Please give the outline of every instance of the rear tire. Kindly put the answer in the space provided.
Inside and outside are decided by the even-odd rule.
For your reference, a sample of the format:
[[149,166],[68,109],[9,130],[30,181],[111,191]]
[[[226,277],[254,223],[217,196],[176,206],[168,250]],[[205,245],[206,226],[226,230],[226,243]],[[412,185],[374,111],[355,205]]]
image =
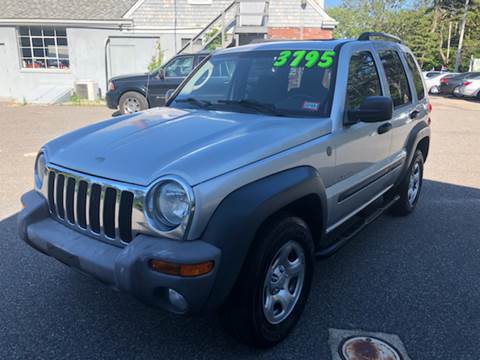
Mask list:
[[415,154],[406,176],[400,185],[398,186],[396,194],[400,196],[400,198],[391,208],[390,212],[395,215],[404,216],[413,212],[418,202],[423,182],[424,159],[423,154],[420,150],[416,150]]
[[137,92],[133,91],[129,91],[122,95],[119,101],[119,106],[121,114],[129,114],[147,109],[148,107],[148,103],[145,97],[141,94]]
[[229,332],[240,341],[249,345],[263,348],[272,346],[283,340],[294,327],[299,319],[304,308],[310,290],[314,266],[314,247],[311,233],[306,223],[300,218],[284,215],[275,219],[264,226],[251,249],[234,288],[222,310],[222,321]]

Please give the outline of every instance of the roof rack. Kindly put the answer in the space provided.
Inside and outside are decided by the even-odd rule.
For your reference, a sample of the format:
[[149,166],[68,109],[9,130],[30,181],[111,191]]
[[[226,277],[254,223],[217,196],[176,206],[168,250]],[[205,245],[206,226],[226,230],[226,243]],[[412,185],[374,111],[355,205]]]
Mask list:
[[390,40],[396,41],[397,42],[402,43],[402,40],[398,37],[390,34],[379,32],[363,32],[358,38],[359,41],[363,41],[372,40],[371,37],[379,37],[384,38]]

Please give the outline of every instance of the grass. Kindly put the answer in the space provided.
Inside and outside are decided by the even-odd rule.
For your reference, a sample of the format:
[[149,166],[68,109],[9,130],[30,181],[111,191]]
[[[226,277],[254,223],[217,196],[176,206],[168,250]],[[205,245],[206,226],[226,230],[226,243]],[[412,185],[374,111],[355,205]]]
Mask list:
[[79,106],[105,106],[105,102],[102,98],[98,98],[95,100],[81,99],[77,94],[73,93],[70,97],[69,101],[62,104],[64,105]]

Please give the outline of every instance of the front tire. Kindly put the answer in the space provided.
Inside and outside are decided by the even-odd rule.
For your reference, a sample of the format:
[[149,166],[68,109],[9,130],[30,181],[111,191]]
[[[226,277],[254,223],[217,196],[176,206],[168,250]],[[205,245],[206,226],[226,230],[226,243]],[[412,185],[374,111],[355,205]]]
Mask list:
[[148,105],[147,99],[141,94],[137,92],[133,91],[129,91],[122,95],[119,101],[119,106],[121,114],[129,114],[147,109]]
[[304,308],[310,290],[314,266],[314,247],[311,233],[306,223],[299,218],[291,216],[284,216],[275,219],[263,227],[246,260],[238,280],[222,311],[222,319],[227,329],[235,337],[242,342],[254,346],[263,348],[272,346],[283,340],[291,331],[299,319]]
[[414,157],[405,178],[399,186],[397,190],[397,194],[401,198],[392,206],[391,211],[392,214],[402,216],[407,215],[413,212],[418,202],[423,182],[424,159],[423,154],[420,150],[416,150]]

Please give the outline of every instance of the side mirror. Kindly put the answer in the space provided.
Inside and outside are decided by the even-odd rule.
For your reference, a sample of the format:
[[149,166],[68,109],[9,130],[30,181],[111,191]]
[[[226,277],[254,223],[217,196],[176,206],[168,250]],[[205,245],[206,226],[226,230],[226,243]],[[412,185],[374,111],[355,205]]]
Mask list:
[[168,102],[174,93],[175,91],[175,89],[168,89],[165,95],[165,102]]
[[365,98],[359,108],[355,110],[348,110],[348,124],[353,124],[359,121],[366,122],[380,122],[392,119],[393,107],[393,103],[390,97],[380,96],[371,96],[366,98]]
[[156,75],[157,79],[163,80],[164,78],[165,80],[165,70],[162,68],[161,67],[158,71],[157,76]]

